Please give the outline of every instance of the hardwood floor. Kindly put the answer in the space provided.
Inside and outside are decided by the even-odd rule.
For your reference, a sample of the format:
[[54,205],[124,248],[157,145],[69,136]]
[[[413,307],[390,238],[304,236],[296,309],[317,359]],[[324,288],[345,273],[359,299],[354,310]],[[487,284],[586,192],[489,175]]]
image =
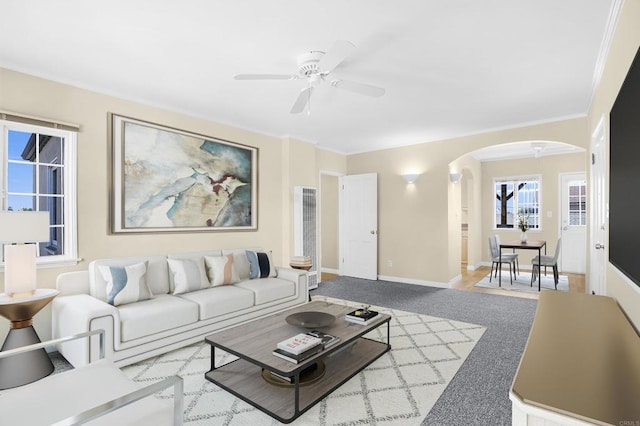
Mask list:
[[323,272],[321,274],[321,282],[333,279],[339,277],[339,276],[340,275]]
[[[476,283],[489,274],[491,267],[482,266],[473,271],[468,271],[465,267],[461,269],[462,279],[450,287],[454,289],[504,295],[508,296],[535,299],[538,299],[539,293],[528,293],[516,291],[473,287]],[[561,272],[561,275],[566,275],[568,278],[570,292],[585,292],[585,274],[573,274]]]
[[[508,296],[534,299],[538,299],[539,293],[528,293],[515,291],[473,287],[476,283],[489,274],[491,268],[483,266],[473,271],[468,271],[465,267],[461,269],[462,279],[450,287],[450,288],[465,291],[470,291],[497,294]],[[569,281],[569,286],[570,292],[585,292],[585,275],[580,274],[560,273],[567,276]],[[321,273],[321,281],[324,281],[339,277],[338,275],[327,273]]]

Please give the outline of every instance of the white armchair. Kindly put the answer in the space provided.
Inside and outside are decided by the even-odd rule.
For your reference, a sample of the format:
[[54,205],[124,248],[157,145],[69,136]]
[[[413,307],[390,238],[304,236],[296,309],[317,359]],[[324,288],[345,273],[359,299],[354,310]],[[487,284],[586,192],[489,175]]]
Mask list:
[[[6,351],[0,352],[0,359],[30,351],[60,344],[83,338],[99,335],[101,359],[85,366],[49,376],[39,381],[0,393],[0,409],[3,424],[46,425],[74,425],[89,422],[93,425],[139,425],[143,424],[164,425],[183,425],[183,379],[178,376],[173,376],[161,381],[141,388],[125,376],[119,368],[104,358],[104,330],[92,331]],[[175,388],[173,404],[153,397],[154,394],[171,387]]]

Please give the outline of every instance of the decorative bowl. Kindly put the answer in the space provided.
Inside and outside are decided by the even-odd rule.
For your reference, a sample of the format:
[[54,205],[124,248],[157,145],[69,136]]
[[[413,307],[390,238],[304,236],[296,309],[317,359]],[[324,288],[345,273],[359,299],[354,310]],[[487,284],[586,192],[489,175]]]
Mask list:
[[286,317],[286,322],[291,325],[298,326],[311,329],[316,328],[327,327],[334,323],[335,319],[335,316],[325,312],[311,311],[306,311],[292,314]]

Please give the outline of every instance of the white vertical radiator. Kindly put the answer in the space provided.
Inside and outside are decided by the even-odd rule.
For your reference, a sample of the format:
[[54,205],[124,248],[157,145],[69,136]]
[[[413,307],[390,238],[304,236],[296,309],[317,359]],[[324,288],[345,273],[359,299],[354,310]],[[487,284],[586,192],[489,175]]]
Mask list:
[[315,188],[296,186],[294,189],[294,244],[295,256],[307,256],[311,258],[312,262],[311,268],[308,272],[309,288],[313,289],[318,287],[318,275],[317,234],[317,189]]

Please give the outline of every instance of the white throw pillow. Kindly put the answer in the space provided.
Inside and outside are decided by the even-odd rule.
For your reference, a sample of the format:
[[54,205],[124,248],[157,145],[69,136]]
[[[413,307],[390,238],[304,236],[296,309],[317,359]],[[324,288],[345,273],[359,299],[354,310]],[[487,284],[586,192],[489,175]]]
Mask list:
[[167,259],[168,265],[173,278],[174,288],[173,294],[175,295],[203,289],[211,287],[206,275],[203,257],[189,259]]
[[100,265],[99,268],[101,274],[106,282],[107,303],[116,306],[127,304],[149,299],[153,297],[146,280],[147,262],[140,263],[128,266],[110,266]]
[[228,255],[218,256],[206,256],[205,261],[209,278],[212,286],[218,286],[232,284],[240,281],[235,266],[233,253]]

